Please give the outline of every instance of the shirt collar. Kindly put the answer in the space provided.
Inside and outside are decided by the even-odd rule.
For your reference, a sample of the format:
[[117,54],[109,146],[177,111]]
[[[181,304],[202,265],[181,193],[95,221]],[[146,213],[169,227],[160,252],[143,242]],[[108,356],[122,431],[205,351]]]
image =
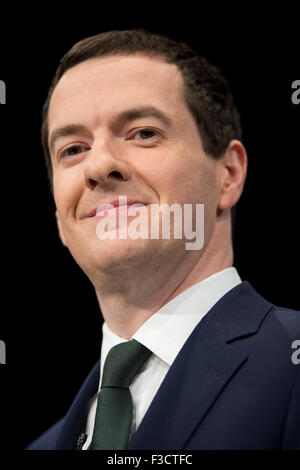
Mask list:
[[[163,306],[148,319],[135,333],[132,338],[144,345],[169,366],[171,366],[177,355],[196,326],[214,305],[230,290],[237,285],[242,282],[236,268],[230,267],[212,275],[192,286],[174,298]],[[105,321],[103,327],[103,337],[101,353],[101,375],[102,377],[103,366],[107,355],[110,349],[117,344],[127,341],[109,330]]]

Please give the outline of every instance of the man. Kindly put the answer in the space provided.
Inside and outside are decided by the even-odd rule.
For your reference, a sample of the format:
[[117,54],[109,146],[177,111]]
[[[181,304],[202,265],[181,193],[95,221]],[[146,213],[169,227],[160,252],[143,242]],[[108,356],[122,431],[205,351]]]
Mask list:
[[[218,70],[184,44],[140,30],[104,32],[75,44],[63,58],[52,83],[43,113],[42,139],[55,203],[60,239],[93,284],[104,320],[101,357],[82,386],[67,415],[27,448],[36,449],[300,449],[299,367],[292,360],[293,344],[300,336],[300,312],[276,307],[259,295],[247,280],[242,282],[234,266],[231,231],[232,210],[241,196],[246,177],[247,157],[241,138],[239,117],[226,82]],[[187,233],[179,237],[175,236],[176,224],[171,226],[170,236],[148,237],[130,236],[129,224],[133,227],[139,214],[140,229],[162,229],[163,211],[175,205],[193,208],[187,218],[194,230],[202,220],[203,241],[197,249],[187,249]],[[137,370],[130,374],[125,367],[126,347],[132,359],[136,347],[140,353]],[[156,223],[152,210],[157,204],[162,210]],[[204,218],[197,219],[199,204],[204,206]],[[116,377],[120,368],[121,384]],[[103,222],[107,223],[106,235]]]

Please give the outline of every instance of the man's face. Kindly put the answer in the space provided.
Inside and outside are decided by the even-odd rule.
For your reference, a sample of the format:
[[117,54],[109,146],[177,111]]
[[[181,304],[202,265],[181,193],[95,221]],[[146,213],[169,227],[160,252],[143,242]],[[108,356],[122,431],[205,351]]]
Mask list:
[[[78,126],[61,134],[53,143],[51,154],[53,169],[53,186],[61,237],[77,262],[87,274],[92,276],[99,270],[104,272],[114,269],[122,263],[133,267],[137,264],[174,259],[183,260],[185,256],[201,256],[202,249],[198,253],[185,251],[185,240],[173,239],[112,239],[100,240],[95,232],[99,217],[91,216],[99,205],[117,200],[121,196],[146,204],[150,219],[151,204],[203,204],[205,208],[205,248],[213,230],[218,202],[219,193],[217,172],[218,164],[204,153],[200,137],[194,120],[184,100],[182,74],[174,64],[168,64],[157,58],[150,58],[140,54],[126,56],[113,56],[88,60],[68,70],[59,81],[52,95],[49,110],[49,139],[51,143],[56,130],[68,126]],[[164,121],[153,115],[119,117],[124,111],[153,107],[168,119]]]

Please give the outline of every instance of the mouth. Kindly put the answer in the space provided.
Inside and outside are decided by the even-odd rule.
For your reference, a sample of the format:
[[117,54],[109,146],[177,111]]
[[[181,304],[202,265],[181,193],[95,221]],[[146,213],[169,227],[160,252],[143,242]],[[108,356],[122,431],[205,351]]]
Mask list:
[[132,206],[139,207],[149,205],[146,203],[142,202],[138,200],[129,199],[128,200],[126,196],[119,196],[119,199],[107,203],[103,203],[99,205],[94,209],[91,212],[88,216],[89,217],[100,217],[108,214],[110,211],[125,210]]

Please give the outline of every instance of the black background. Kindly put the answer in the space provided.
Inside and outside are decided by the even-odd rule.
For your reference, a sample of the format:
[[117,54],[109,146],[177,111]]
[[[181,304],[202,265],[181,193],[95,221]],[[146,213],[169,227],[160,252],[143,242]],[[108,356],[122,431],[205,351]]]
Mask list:
[[162,12],[162,5],[150,4],[112,6],[110,13],[102,5],[69,9],[64,14],[57,6],[49,5],[42,10],[18,7],[14,13],[3,13],[1,36],[0,79],[7,83],[7,104],[0,107],[1,138],[2,266],[2,298],[0,328],[0,338],[7,343],[7,365],[0,365],[1,397],[1,448],[21,449],[65,413],[87,374],[99,357],[102,321],[93,287],[59,240],[54,215],[54,204],[49,190],[40,139],[41,109],[53,75],[63,54],[78,40],[104,31],[142,26],[147,29],[187,43],[221,69],[229,82],[241,115],[244,134],[243,142],[247,150],[249,162],[247,182],[238,206],[234,240],[235,264],[242,279],[246,279],[268,300],[280,306],[300,309],[299,290],[299,131],[300,106],[291,104],[292,82],[299,78],[299,47],[297,40],[299,17],[295,10],[283,12],[272,8],[266,13],[241,6],[232,13],[221,11],[216,5],[207,13],[199,3],[197,12],[189,3],[180,10],[175,5]]

